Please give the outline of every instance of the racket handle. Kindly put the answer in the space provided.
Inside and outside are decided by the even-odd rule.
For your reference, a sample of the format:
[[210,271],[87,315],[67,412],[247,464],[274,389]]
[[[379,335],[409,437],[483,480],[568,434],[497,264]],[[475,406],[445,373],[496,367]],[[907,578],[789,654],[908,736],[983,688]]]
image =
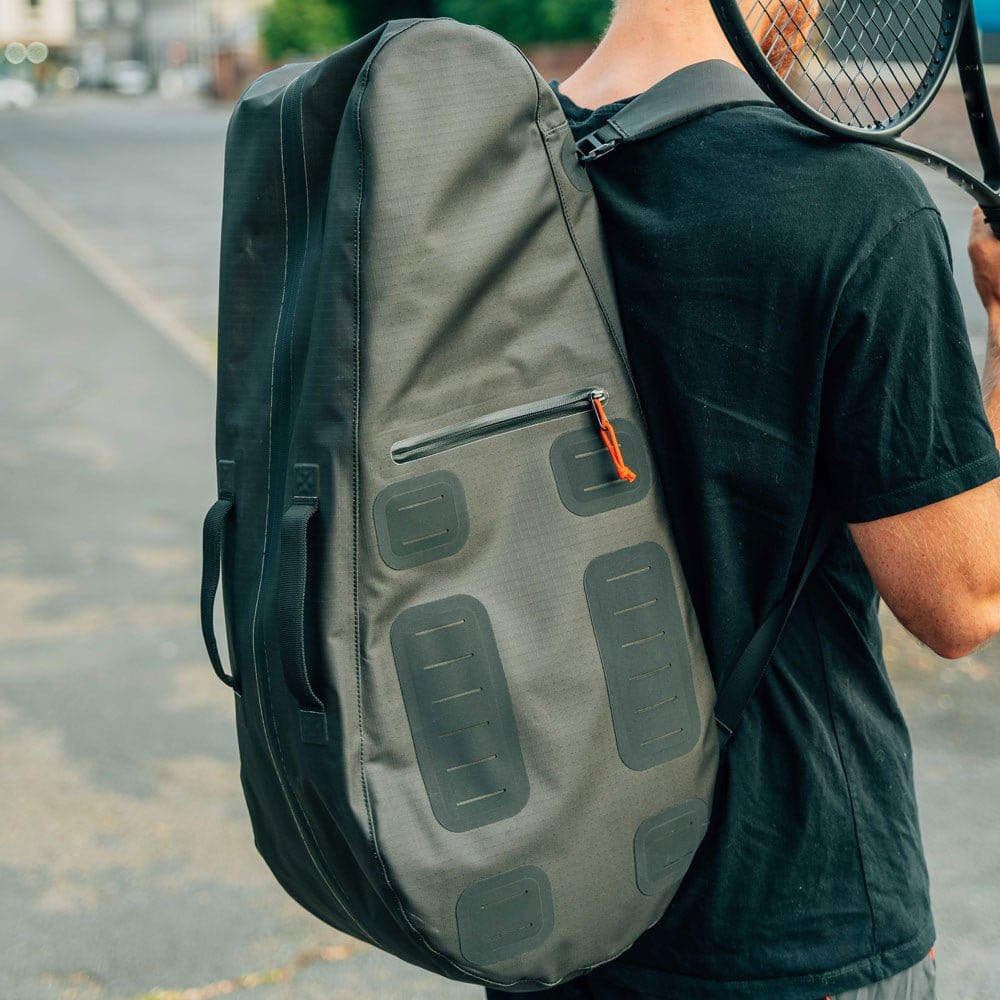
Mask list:
[[983,69],[980,38],[974,10],[970,4],[960,30],[955,57],[958,68],[970,126],[984,174],[984,182],[995,191],[1000,187],[1000,147],[991,107],[990,96]]
[[995,236],[1000,237],[1000,205],[981,205],[985,220],[990,226]]

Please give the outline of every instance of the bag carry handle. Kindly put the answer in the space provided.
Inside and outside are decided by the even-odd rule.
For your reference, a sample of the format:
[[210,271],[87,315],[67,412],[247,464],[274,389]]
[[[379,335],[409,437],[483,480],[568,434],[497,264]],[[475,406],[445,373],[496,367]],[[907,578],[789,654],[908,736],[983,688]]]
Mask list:
[[204,520],[203,531],[203,557],[200,604],[201,624],[204,643],[214,670],[220,680],[235,691],[239,693],[239,685],[235,674],[226,673],[222,663],[214,630],[214,604],[219,582],[225,529],[235,509],[235,462],[221,459],[218,463],[218,498],[209,510]]
[[743,712],[750,701],[770,663],[786,625],[807,581],[815,570],[840,524],[833,516],[826,516],[820,525],[796,586],[768,615],[750,640],[718,691],[715,712],[716,721],[723,732],[721,747],[725,746],[733,736]]
[[310,523],[319,509],[319,467],[313,464],[296,464],[293,471],[295,492],[291,503],[282,516],[278,584],[277,617],[280,654],[286,680],[299,705],[300,733],[303,743],[326,744],[328,740],[326,708],[311,682],[307,665],[305,635],[305,604],[308,568],[308,531]]

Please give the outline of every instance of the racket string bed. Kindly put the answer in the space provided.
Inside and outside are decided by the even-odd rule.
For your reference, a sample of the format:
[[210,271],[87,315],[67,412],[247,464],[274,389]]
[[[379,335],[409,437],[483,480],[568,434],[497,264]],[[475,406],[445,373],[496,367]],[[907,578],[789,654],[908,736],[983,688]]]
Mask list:
[[[809,86],[807,92],[799,95],[809,103],[813,93],[820,94],[819,107],[833,109],[834,105],[830,101],[830,94],[835,90],[841,99],[841,107],[846,103],[846,97],[841,91],[837,78],[830,73],[822,61],[818,61],[817,72],[825,76],[829,84],[826,91],[821,94],[816,72],[811,72],[809,66],[802,61],[800,53],[806,47],[810,52],[810,62],[815,62],[815,52],[809,41],[809,33],[820,28],[808,8],[816,8],[816,3],[796,3],[791,10],[783,0],[776,3],[757,3],[760,13],[755,22],[750,26],[751,32],[758,41],[766,57],[772,64],[785,83],[796,67],[801,81],[806,81]],[[808,32],[798,27],[800,14],[806,18],[811,26]],[[795,25],[795,37],[789,37],[788,24]],[[778,7],[785,16],[779,21],[776,16]],[[761,31],[761,22],[767,20],[766,28]],[[819,44],[825,43],[825,33]]]
[[743,0],[741,6],[748,29],[781,79],[819,113],[832,120],[864,129],[887,127],[904,115],[920,94],[929,73],[940,64],[945,47],[942,41],[952,9],[942,0],[913,0],[909,3],[881,0]]
[[[834,138],[871,143],[938,170],[976,198],[994,232],[1000,238],[1000,146],[983,69],[981,42],[972,0],[710,0],[720,24],[743,66],[769,99],[801,123]],[[951,66],[957,67],[970,127],[982,169],[982,177],[960,163],[904,138],[902,133],[919,118],[934,100]]]
[[[775,4],[757,3],[760,13],[756,20],[749,26],[754,37],[758,39],[765,56],[786,83],[791,72],[797,65],[802,78],[808,80],[811,88],[819,92],[818,84],[800,57],[801,48],[794,39],[788,39],[787,26],[795,15],[788,13],[783,2],[779,4],[785,12],[788,19],[778,22],[772,9]],[[839,90],[836,80],[821,63],[819,70],[829,79],[830,86],[819,102],[828,107],[828,97],[832,90]],[[807,44],[807,34],[800,32],[803,42]],[[761,22],[765,19],[769,22],[762,31]]]

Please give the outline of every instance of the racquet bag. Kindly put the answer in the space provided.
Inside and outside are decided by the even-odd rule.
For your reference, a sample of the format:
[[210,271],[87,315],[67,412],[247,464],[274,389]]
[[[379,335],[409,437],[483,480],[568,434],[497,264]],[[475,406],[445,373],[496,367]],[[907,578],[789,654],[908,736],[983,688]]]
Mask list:
[[[218,362],[218,499],[206,518],[202,616],[208,653],[220,677],[233,688],[243,784],[257,846],[280,883],[307,910],[344,932],[445,977],[527,991],[559,982],[622,953],[669,905],[707,826],[719,753],[713,683],[677,554],[627,360],[596,205],[583,160],[718,107],[761,100],[750,80],[731,67],[629,105],[604,135],[576,145],[555,95],[517,48],[484,29],[435,19],[394,21],[320,62],[277,68],[250,86],[232,115],[226,151]],[[231,669],[224,668],[212,629],[213,603],[221,572]]]

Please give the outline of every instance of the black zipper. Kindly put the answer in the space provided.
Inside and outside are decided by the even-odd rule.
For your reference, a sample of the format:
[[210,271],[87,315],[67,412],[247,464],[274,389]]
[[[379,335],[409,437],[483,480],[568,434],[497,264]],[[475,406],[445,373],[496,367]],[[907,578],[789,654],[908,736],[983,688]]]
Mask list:
[[265,548],[252,627],[254,671],[261,726],[267,753],[298,834],[318,874],[347,919],[357,928],[356,937],[370,941],[346,903],[346,895],[333,873],[322,863],[311,840],[312,834],[278,759],[266,710],[262,680],[263,670],[257,659],[258,649],[266,666],[268,658],[259,608],[263,581],[273,569],[277,561],[285,478],[290,446],[292,345],[298,296],[301,288],[305,258],[310,238],[309,211],[289,211],[289,204],[308,205],[308,182],[304,161],[301,106],[302,75],[288,85],[281,103],[279,129],[282,139],[282,177],[286,219],[286,268],[283,299],[274,345],[270,416],[270,459],[267,484],[268,504]]
[[391,456],[394,462],[402,464],[433,456],[468,443],[586,410],[594,410],[596,401],[604,402],[607,398],[607,391],[599,386],[589,388],[492,413],[478,418],[421,435],[399,441],[392,445]]

